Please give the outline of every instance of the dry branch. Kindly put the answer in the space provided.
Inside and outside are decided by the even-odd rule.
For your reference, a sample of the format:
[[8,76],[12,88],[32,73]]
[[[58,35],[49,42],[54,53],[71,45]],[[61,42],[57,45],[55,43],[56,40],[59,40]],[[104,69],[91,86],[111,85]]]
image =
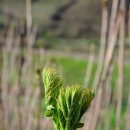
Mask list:
[[118,94],[117,98],[118,96],[117,107],[117,119],[116,126],[116,130],[120,130],[121,124],[121,114],[122,106],[123,90],[123,76],[124,60],[124,52],[125,36],[125,0],[122,0],[120,4],[120,11],[119,9],[120,13],[119,11],[120,14],[119,14],[121,18],[121,21],[119,35],[119,56],[118,67],[119,65],[118,69],[119,73],[118,86]]
[[101,35],[100,47],[99,51],[98,66],[94,82],[93,87],[97,90],[101,77],[102,72],[104,64],[105,53],[106,47],[107,34],[108,20],[108,15],[107,2],[105,2],[104,4],[103,2],[102,9],[102,20]]
[[126,117],[126,126],[125,130],[129,130],[130,128],[130,122],[129,124],[130,118],[130,93],[129,91],[128,100],[127,106]]
[[111,36],[109,40],[108,39],[109,43],[110,41],[107,52],[106,53],[106,57],[104,66],[103,70],[102,79],[100,83],[100,91],[98,90],[99,91],[96,98],[99,100],[95,101],[95,109],[93,113],[92,111],[93,119],[91,120],[92,122],[93,123],[89,122],[91,123],[89,129],[94,130],[96,129],[98,121],[99,121],[100,115],[101,110],[104,97],[103,94],[104,96],[104,89],[109,76],[110,69],[110,65],[111,67],[114,52],[117,38],[118,32],[120,25],[121,17],[118,15],[113,31],[111,32]]
[[95,52],[95,47],[94,46],[90,46],[90,53],[89,57],[88,64],[86,71],[86,73],[84,81],[84,87],[87,87],[85,86],[89,87],[88,84],[89,86],[89,82],[91,77],[93,66],[95,56],[96,55],[92,54],[91,53],[91,49],[93,49],[94,47],[94,52],[93,53]]
[[12,45],[13,30],[14,29],[10,28],[7,33],[7,36],[5,41],[5,45],[3,49],[3,63],[2,70],[1,85],[1,102],[3,113],[3,124],[6,130],[7,128],[8,130],[9,124],[9,119],[8,121],[9,117],[9,108],[5,105],[7,105],[9,100],[8,101],[9,97],[8,95],[9,87],[8,85],[9,81],[9,75],[8,77],[9,68],[8,63],[9,65],[9,56],[11,51],[10,49]]

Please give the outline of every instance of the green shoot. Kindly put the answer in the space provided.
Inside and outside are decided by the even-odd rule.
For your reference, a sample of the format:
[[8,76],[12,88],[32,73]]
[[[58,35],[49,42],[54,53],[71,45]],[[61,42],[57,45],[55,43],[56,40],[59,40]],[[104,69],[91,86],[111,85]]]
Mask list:
[[43,71],[43,80],[45,91],[45,97],[46,111],[46,115],[47,117],[51,117],[53,120],[55,129],[58,130],[75,130],[78,128],[84,127],[82,126],[85,124],[79,122],[85,112],[89,107],[93,98],[95,93],[94,90],[88,88],[84,88],[77,84],[76,84],[66,87],[63,85],[63,81],[60,78],[55,69],[51,68],[45,68]]

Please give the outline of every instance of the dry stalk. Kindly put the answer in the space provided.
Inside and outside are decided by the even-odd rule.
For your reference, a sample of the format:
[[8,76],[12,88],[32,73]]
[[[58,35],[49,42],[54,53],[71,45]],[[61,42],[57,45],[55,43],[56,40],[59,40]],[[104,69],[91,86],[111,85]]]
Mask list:
[[112,33],[111,32],[113,31],[115,24],[117,16],[118,10],[118,8],[119,0],[112,0],[112,10],[110,20],[109,34],[108,41],[108,45],[109,43],[109,41],[112,36]]
[[[129,124],[130,118],[130,93],[129,91],[128,100],[126,114],[126,125],[125,130],[129,130],[130,128],[130,122]],[[129,4],[128,17],[128,31],[129,43],[130,45],[130,4]]]
[[14,42],[15,42],[14,45],[15,46],[11,49],[12,51],[10,61],[10,76],[9,76],[10,78],[16,68],[15,63],[16,63],[16,59],[20,49],[19,47],[20,43],[19,35]]
[[[18,120],[20,120],[20,116],[18,116],[18,115],[21,115],[19,114],[20,113],[20,110],[19,110],[20,108],[19,106],[17,106],[16,100],[14,100],[14,95],[17,100],[18,101],[20,97],[17,96],[17,97],[14,94],[13,90],[15,89],[13,87],[10,87],[9,93],[8,93],[8,97],[9,97],[9,103],[8,103],[8,106],[9,106],[9,113],[10,113],[10,117],[12,117],[12,120],[10,124],[10,129],[15,129],[13,128],[16,123],[15,122],[13,122],[13,120],[17,122],[17,124],[20,124],[18,126],[19,129],[22,130],[22,124],[21,121],[17,122],[16,116],[18,116]],[[14,44],[14,46],[12,46],[11,51],[12,51],[11,55],[10,55],[10,62],[9,63],[10,64],[10,68],[9,69],[10,69],[10,73],[8,74],[9,75],[9,79],[11,79],[12,76],[13,76],[13,74],[16,71],[16,65],[15,64],[16,63],[16,58],[19,52],[19,38],[17,39],[16,40]],[[19,83],[17,83],[17,92],[16,93],[18,93],[18,90],[20,91],[22,89],[18,88],[18,86],[21,87]],[[14,108],[16,108],[16,110]],[[18,112],[18,115],[17,115]],[[16,94],[16,95],[18,95]],[[9,82],[10,83],[10,82]]]
[[[32,28],[32,9],[31,0],[26,0],[26,21],[27,27],[26,25],[27,31],[27,38],[26,36],[27,44],[27,59],[26,59],[27,61],[24,68],[26,74],[26,70],[27,72],[28,78],[26,80],[26,89],[25,93],[26,91],[24,106],[25,111],[24,114],[24,118],[25,116],[27,120],[27,114],[29,110],[29,108],[30,108],[28,104],[29,104],[31,95],[32,95],[32,89],[30,85],[32,80],[32,76],[33,64],[33,46],[35,42],[37,31],[37,27]],[[26,124],[26,120],[25,119],[24,124]]]
[[125,0],[122,0],[120,4],[120,10],[119,14],[120,12],[121,22],[120,28],[119,39],[119,54],[118,69],[119,75],[118,79],[119,77],[118,82],[118,91],[117,95],[118,93],[117,99],[118,97],[117,104],[117,113],[116,117],[117,115],[116,120],[117,120],[116,125],[116,130],[120,130],[121,124],[121,114],[122,106],[123,90],[123,76],[124,60],[124,52],[125,36]]
[[12,45],[13,30],[14,29],[10,28],[7,33],[7,36],[5,42],[5,46],[3,48],[3,65],[2,70],[1,85],[1,103],[3,114],[3,126],[6,128],[4,129],[8,129],[9,121],[8,119],[9,115],[9,108],[7,106],[9,100],[8,93],[9,87],[8,89],[9,75],[8,77],[9,67],[8,65],[9,61],[9,55],[11,51],[10,49]]
[[130,122],[129,124],[130,118],[130,93],[129,91],[128,100],[127,106],[126,117],[126,125],[125,130],[129,130],[130,128]]
[[105,3],[103,3],[102,8],[102,21],[101,34],[100,49],[99,50],[98,65],[97,71],[95,77],[95,79],[93,85],[95,89],[96,90],[97,90],[101,77],[102,72],[104,64],[105,53],[106,47],[107,34],[108,22],[108,15],[107,2]]
[[[100,47],[99,51],[98,66],[97,71],[95,77],[94,83],[93,85],[96,90],[97,90],[98,86],[100,82],[102,70],[104,65],[105,52],[106,42],[107,35],[107,31],[108,21],[107,23],[108,19],[108,15],[107,2],[103,2],[102,7],[102,21],[101,36]],[[87,126],[88,127],[83,127],[88,130],[91,128],[91,123],[94,110],[96,101],[92,104],[92,105],[88,113],[87,114],[88,120],[89,118],[88,122],[89,122]]]
[[41,70],[39,69],[37,70],[38,80],[38,86],[40,90],[38,97],[37,110],[36,115],[37,113],[36,117],[37,115],[36,120],[36,130],[40,130],[41,124],[41,118],[42,110],[42,106],[43,92],[43,86],[42,77]]
[[[26,76],[26,72],[28,72],[27,75],[28,75],[26,79],[26,86],[25,90],[26,88],[25,92],[26,92],[25,96],[24,100],[25,98],[24,105],[24,110],[25,108],[24,116],[26,116],[29,110],[29,105],[28,105],[30,101],[30,98],[32,94],[32,87],[30,85],[33,78],[32,77],[33,63],[33,48],[31,47],[32,48],[28,48],[28,52],[27,56],[28,54],[26,65],[25,63],[24,70]],[[37,27],[35,27],[35,28],[31,35],[32,35],[31,37],[31,41],[32,47],[35,42],[36,35],[37,31]],[[25,123],[26,125],[26,121],[24,121]],[[26,118],[27,120],[27,117]]]
[[105,130],[109,130],[110,126],[110,112],[109,114],[110,110],[110,105],[109,107],[112,93],[111,86],[111,82],[112,74],[114,66],[112,62],[112,65],[110,67],[110,72],[108,73],[110,73],[108,77],[108,79],[106,83],[106,86],[104,92],[104,99],[102,111],[101,113],[103,113],[101,115],[105,118],[101,119],[104,120],[105,124]]
[[105,86],[108,79],[110,68],[112,61],[115,48],[116,41],[118,32],[120,25],[121,18],[119,15],[118,17],[113,30],[112,33],[110,40],[109,46],[106,54],[105,64],[103,69],[102,80],[100,83],[100,94],[97,94],[97,95],[96,99],[100,99],[96,101],[95,101],[97,105],[95,105],[95,109],[93,113],[91,114],[93,114],[93,118],[94,118],[90,124],[91,128],[90,126],[89,129],[94,130],[96,129],[97,123],[100,116],[101,109],[103,101],[103,95]]
[[93,47],[95,52],[95,46],[90,46],[90,53],[89,58],[88,62],[89,60],[88,65],[86,71],[86,73],[84,81],[84,87],[88,86],[86,87],[88,87],[91,76],[93,67],[94,59],[95,59],[95,55],[93,54],[91,54],[91,49],[92,51]]
[[32,124],[33,126],[32,122],[34,121],[33,113],[34,115],[35,109],[36,104],[37,106],[38,96],[40,92],[40,90],[38,87],[35,91],[34,96],[33,94],[32,98],[33,96],[31,104],[28,115],[28,119],[26,123],[26,127],[25,130],[29,130],[32,129]]
[[128,31],[129,41],[129,45],[130,43],[130,4],[129,6],[129,12],[128,25]]

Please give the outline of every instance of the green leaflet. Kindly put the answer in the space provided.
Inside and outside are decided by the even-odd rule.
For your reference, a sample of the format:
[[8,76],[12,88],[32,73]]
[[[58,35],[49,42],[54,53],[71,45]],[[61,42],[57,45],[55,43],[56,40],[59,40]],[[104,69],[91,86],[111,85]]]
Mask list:
[[[43,82],[45,90],[45,100],[46,106],[47,112],[46,110],[46,115],[51,117],[56,112],[56,108],[57,100],[59,94],[59,90],[63,87],[63,85],[62,81],[58,75],[55,69],[51,68],[45,68],[43,71]],[[50,105],[51,107],[51,108],[49,107]]]
[[91,89],[81,87],[80,85],[76,84],[66,87],[65,88],[62,81],[60,78],[57,73],[55,69],[51,68],[45,68],[43,71],[43,81],[45,90],[45,94],[46,112],[46,116],[48,117],[52,117],[56,130],[75,130],[78,128],[84,127],[83,126],[84,124],[79,122],[81,118],[85,112],[89,107],[94,97],[95,92]]

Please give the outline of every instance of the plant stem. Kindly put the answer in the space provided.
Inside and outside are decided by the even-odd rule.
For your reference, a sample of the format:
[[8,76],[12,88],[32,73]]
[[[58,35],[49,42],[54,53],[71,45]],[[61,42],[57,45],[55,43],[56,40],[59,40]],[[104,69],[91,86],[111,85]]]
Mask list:
[[70,120],[68,120],[67,119],[66,124],[65,130],[73,130],[70,125]]

